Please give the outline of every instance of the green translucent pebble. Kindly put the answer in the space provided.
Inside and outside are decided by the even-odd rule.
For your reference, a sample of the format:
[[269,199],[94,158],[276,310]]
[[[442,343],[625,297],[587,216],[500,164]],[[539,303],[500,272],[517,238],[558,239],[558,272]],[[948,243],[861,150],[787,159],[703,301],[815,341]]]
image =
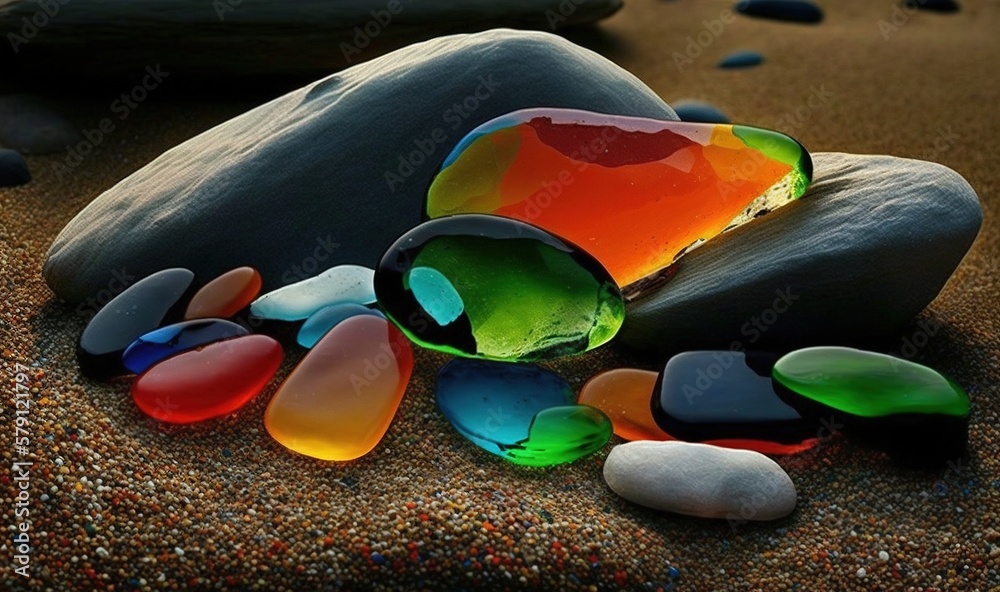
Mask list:
[[963,417],[969,413],[970,405],[968,395],[959,385],[931,368],[912,362],[883,354],[842,347],[813,347],[793,352],[779,359],[773,370],[773,376],[779,383],[801,396],[835,409],[861,417],[874,418],[897,414],[936,414]]
[[547,408],[537,413],[532,421],[527,438],[506,450],[506,456],[512,463],[529,466],[548,466],[570,462],[599,450],[606,444],[612,435],[613,427],[610,419],[598,409],[585,405],[571,405]]

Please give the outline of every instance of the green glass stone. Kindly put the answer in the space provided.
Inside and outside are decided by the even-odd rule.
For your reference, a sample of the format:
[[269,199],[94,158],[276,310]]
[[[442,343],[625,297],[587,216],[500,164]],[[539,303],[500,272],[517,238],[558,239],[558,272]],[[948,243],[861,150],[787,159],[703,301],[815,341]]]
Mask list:
[[610,419],[598,409],[584,405],[571,405],[544,409],[535,415],[530,426],[528,438],[507,450],[506,457],[513,463],[528,466],[548,466],[570,462],[597,451],[606,444],[612,435],[613,427]]
[[888,453],[898,463],[918,467],[936,467],[960,461],[967,448],[970,405],[969,397],[959,385],[934,370],[916,363],[882,354],[841,347],[812,347],[787,354],[776,363],[772,375],[776,393],[803,416],[820,420],[824,427],[824,433],[842,431],[859,442]]
[[772,376],[784,386],[802,396],[832,408],[858,416],[871,418],[903,413],[938,414],[961,417],[969,414],[969,398],[960,386],[931,368],[912,362],[887,355],[844,347],[814,347],[795,351],[781,358],[774,367]]
[[422,346],[460,356],[503,361],[533,361],[580,353],[595,348],[613,338],[626,314],[620,290],[605,268],[594,258],[575,245],[524,222],[496,216],[472,214],[445,217],[423,223],[402,236],[383,256],[375,275],[375,291],[380,306],[411,340]]

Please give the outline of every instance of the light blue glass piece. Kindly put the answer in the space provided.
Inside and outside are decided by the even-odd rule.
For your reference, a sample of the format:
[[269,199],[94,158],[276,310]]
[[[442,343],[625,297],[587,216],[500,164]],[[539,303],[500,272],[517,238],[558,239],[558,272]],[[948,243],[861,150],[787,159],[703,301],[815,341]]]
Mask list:
[[368,304],[375,301],[374,284],[374,270],[359,265],[340,265],[327,270],[320,275],[281,288],[263,295],[251,304],[251,314],[262,318],[275,320],[294,321],[305,319],[322,308],[336,304],[345,303]]
[[326,307],[313,314],[304,322],[297,335],[297,342],[305,348],[311,348],[329,331],[345,319],[359,315],[373,315],[385,318],[383,312],[355,303],[343,303]]

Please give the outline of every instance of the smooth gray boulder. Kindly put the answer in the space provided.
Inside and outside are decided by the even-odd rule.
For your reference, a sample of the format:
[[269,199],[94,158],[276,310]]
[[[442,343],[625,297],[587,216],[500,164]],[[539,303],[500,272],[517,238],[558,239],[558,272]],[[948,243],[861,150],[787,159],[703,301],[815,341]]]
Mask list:
[[496,30],[477,34],[444,37],[411,46],[328,77],[250,111],[173,148],[96,198],[63,229],[52,245],[42,273],[57,296],[73,303],[87,300],[121,278],[133,282],[153,272],[172,267],[192,269],[201,283],[235,267],[249,264],[261,271],[265,292],[313,276],[336,264],[349,263],[374,267],[383,251],[398,237],[421,221],[427,186],[449,150],[472,128],[501,114],[527,107],[563,107],[663,119],[677,119],[672,109],[638,79],[601,56],[549,33]]
[[982,223],[981,204],[974,190],[958,173],[940,164],[894,157],[813,153],[814,183],[802,198],[710,241],[679,259],[677,274],[655,292],[628,305],[626,319],[618,338],[627,345],[643,351],[664,353],[686,349],[754,348],[850,342],[892,334],[911,320],[937,296],[974,241]]
[[0,48],[0,69],[6,76],[44,79],[58,73],[59,77],[94,78],[141,76],[146,66],[159,64],[179,78],[190,75],[205,79],[281,74],[314,77],[367,60],[408,43],[454,33],[483,31],[501,26],[551,31],[568,26],[590,24],[613,14],[622,7],[622,0],[144,0],[7,0],[0,3],[0,32],[6,42]]
[[635,441],[615,446],[605,460],[603,472],[606,483],[616,494],[629,501],[649,508],[705,518],[726,519],[734,526],[747,521],[763,521],[779,519],[790,514],[796,505],[797,494],[793,483],[785,471],[774,461],[758,452],[723,448],[710,445],[673,441]]

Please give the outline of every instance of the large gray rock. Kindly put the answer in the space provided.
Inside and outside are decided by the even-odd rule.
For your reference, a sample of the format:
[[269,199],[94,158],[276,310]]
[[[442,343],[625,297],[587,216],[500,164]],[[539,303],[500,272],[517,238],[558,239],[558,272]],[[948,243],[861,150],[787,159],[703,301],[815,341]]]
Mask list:
[[0,3],[0,31],[5,42],[0,49],[0,69],[6,76],[51,77],[55,74],[83,78],[141,75],[147,65],[162,64],[166,71],[183,75],[222,76],[273,74],[319,75],[369,59],[408,43],[451,33],[481,31],[502,26],[550,30],[566,26],[592,23],[615,13],[622,5],[622,0],[145,0],[7,0]]
[[565,107],[674,120],[674,112],[638,79],[602,57],[552,34],[495,30],[479,34],[450,36],[414,45],[324,79],[257,108],[173,148],[95,199],[62,230],[51,247],[43,271],[48,284],[58,296],[72,302],[83,301],[125,277],[131,281],[170,266],[192,269],[202,282],[239,265],[253,265],[263,273],[264,292],[309,277],[342,262],[373,266],[393,240],[420,222],[426,190],[441,161],[454,144],[477,124],[513,110],[536,106]]
[[982,222],[981,204],[975,192],[961,176],[943,165],[894,157],[813,153],[814,183],[801,199],[708,242],[679,260],[677,274],[659,290],[630,304],[619,338],[630,346],[646,351],[667,352],[693,348],[767,347],[855,341],[894,333],[926,307],[939,293],[975,239]]
[[734,526],[743,522],[773,520],[789,515],[796,505],[797,495],[793,482],[779,465],[764,455],[754,451],[728,449],[709,445],[674,441],[634,441],[614,447],[605,461],[603,473],[608,486],[623,499],[654,509],[707,518],[727,519]]

